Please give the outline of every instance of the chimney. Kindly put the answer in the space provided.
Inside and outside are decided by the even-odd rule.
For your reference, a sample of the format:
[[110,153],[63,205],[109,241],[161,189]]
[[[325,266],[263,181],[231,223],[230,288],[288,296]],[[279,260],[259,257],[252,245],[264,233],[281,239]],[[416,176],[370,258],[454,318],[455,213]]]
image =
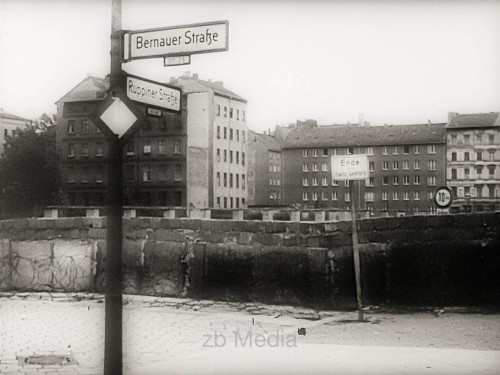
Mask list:
[[359,116],[359,126],[365,126],[366,124],[364,116],[364,114],[360,113]]
[[457,112],[448,112],[448,122],[449,122],[454,118],[459,115],[458,114]]
[[428,118],[428,126],[432,125],[431,122],[430,118],[429,120]]

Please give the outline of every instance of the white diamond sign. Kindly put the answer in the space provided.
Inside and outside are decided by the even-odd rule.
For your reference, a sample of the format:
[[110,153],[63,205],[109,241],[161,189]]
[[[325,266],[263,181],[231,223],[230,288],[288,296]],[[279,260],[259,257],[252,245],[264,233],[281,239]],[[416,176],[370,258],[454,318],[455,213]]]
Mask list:
[[119,138],[123,136],[127,131],[137,120],[137,118],[134,114],[120,98],[113,98],[113,102],[99,118],[109,127],[112,132],[116,134]]

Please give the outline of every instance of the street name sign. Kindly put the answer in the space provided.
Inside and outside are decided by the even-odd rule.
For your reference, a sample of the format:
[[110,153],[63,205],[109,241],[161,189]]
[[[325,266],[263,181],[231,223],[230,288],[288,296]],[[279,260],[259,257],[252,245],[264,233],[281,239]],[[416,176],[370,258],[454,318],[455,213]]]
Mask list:
[[342,156],[332,156],[331,161],[332,175],[332,179],[337,181],[356,180],[364,180],[369,178],[369,163],[367,155],[344,155]]
[[142,103],[154,106],[173,111],[180,112],[181,110],[181,90],[175,87],[133,76],[127,75],[126,80],[126,94],[129,99]]
[[452,190],[447,187],[444,186],[437,189],[434,198],[435,202],[438,207],[443,209],[448,207],[451,205],[452,201],[452,196],[451,191]]
[[136,59],[147,58],[188,55],[213,52],[228,51],[228,21],[218,21],[216,22],[202,23],[179,26],[131,31],[125,31],[123,34],[123,58],[124,62]]

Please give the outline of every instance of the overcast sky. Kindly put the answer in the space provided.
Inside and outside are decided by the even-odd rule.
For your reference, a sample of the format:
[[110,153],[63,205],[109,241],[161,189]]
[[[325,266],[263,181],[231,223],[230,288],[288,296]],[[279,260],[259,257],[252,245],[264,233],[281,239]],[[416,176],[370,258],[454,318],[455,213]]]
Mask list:
[[[223,20],[229,20],[229,51],[192,56],[192,65],[165,68],[162,59],[137,60],[123,65],[124,71],[154,80],[165,81],[186,71],[199,74],[200,78],[224,81],[225,86],[248,100],[248,123],[253,130],[261,131],[308,118],[317,119],[320,124],[356,122],[361,112],[372,125],[423,123],[429,119],[434,122],[446,122],[448,111],[467,113],[500,111],[500,1],[494,1],[373,1],[369,2],[311,1],[154,1],[123,0],[123,28],[133,30]],[[1,33],[0,50],[0,106],[6,111],[26,118],[36,118],[44,112],[55,113],[54,103],[90,73],[103,78],[109,71],[111,0],[36,0],[0,0]]]

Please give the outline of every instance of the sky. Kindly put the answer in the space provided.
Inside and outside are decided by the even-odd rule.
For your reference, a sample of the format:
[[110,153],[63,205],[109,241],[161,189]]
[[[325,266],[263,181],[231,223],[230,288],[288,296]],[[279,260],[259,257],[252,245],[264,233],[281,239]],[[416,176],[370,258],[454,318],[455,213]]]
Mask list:
[[[247,121],[250,128],[259,132],[307,119],[315,119],[322,125],[337,123],[357,123],[360,113],[373,125],[447,122],[448,112],[473,113],[500,111],[500,1],[266,1],[122,0],[122,29],[135,30],[225,20],[229,22],[229,51],[193,55],[189,66],[164,67],[162,58],[135,60],[122,66],[128,73],[162,82],[188,71],[199,74],[199,78],[223,81],[225,87],[248,100]],[[0,107],[7,112],[26,118],[37,118],[43,113],[56,113],[55,103],[89,74],[104,78],[110,69],[111,0],[0,0]]]

